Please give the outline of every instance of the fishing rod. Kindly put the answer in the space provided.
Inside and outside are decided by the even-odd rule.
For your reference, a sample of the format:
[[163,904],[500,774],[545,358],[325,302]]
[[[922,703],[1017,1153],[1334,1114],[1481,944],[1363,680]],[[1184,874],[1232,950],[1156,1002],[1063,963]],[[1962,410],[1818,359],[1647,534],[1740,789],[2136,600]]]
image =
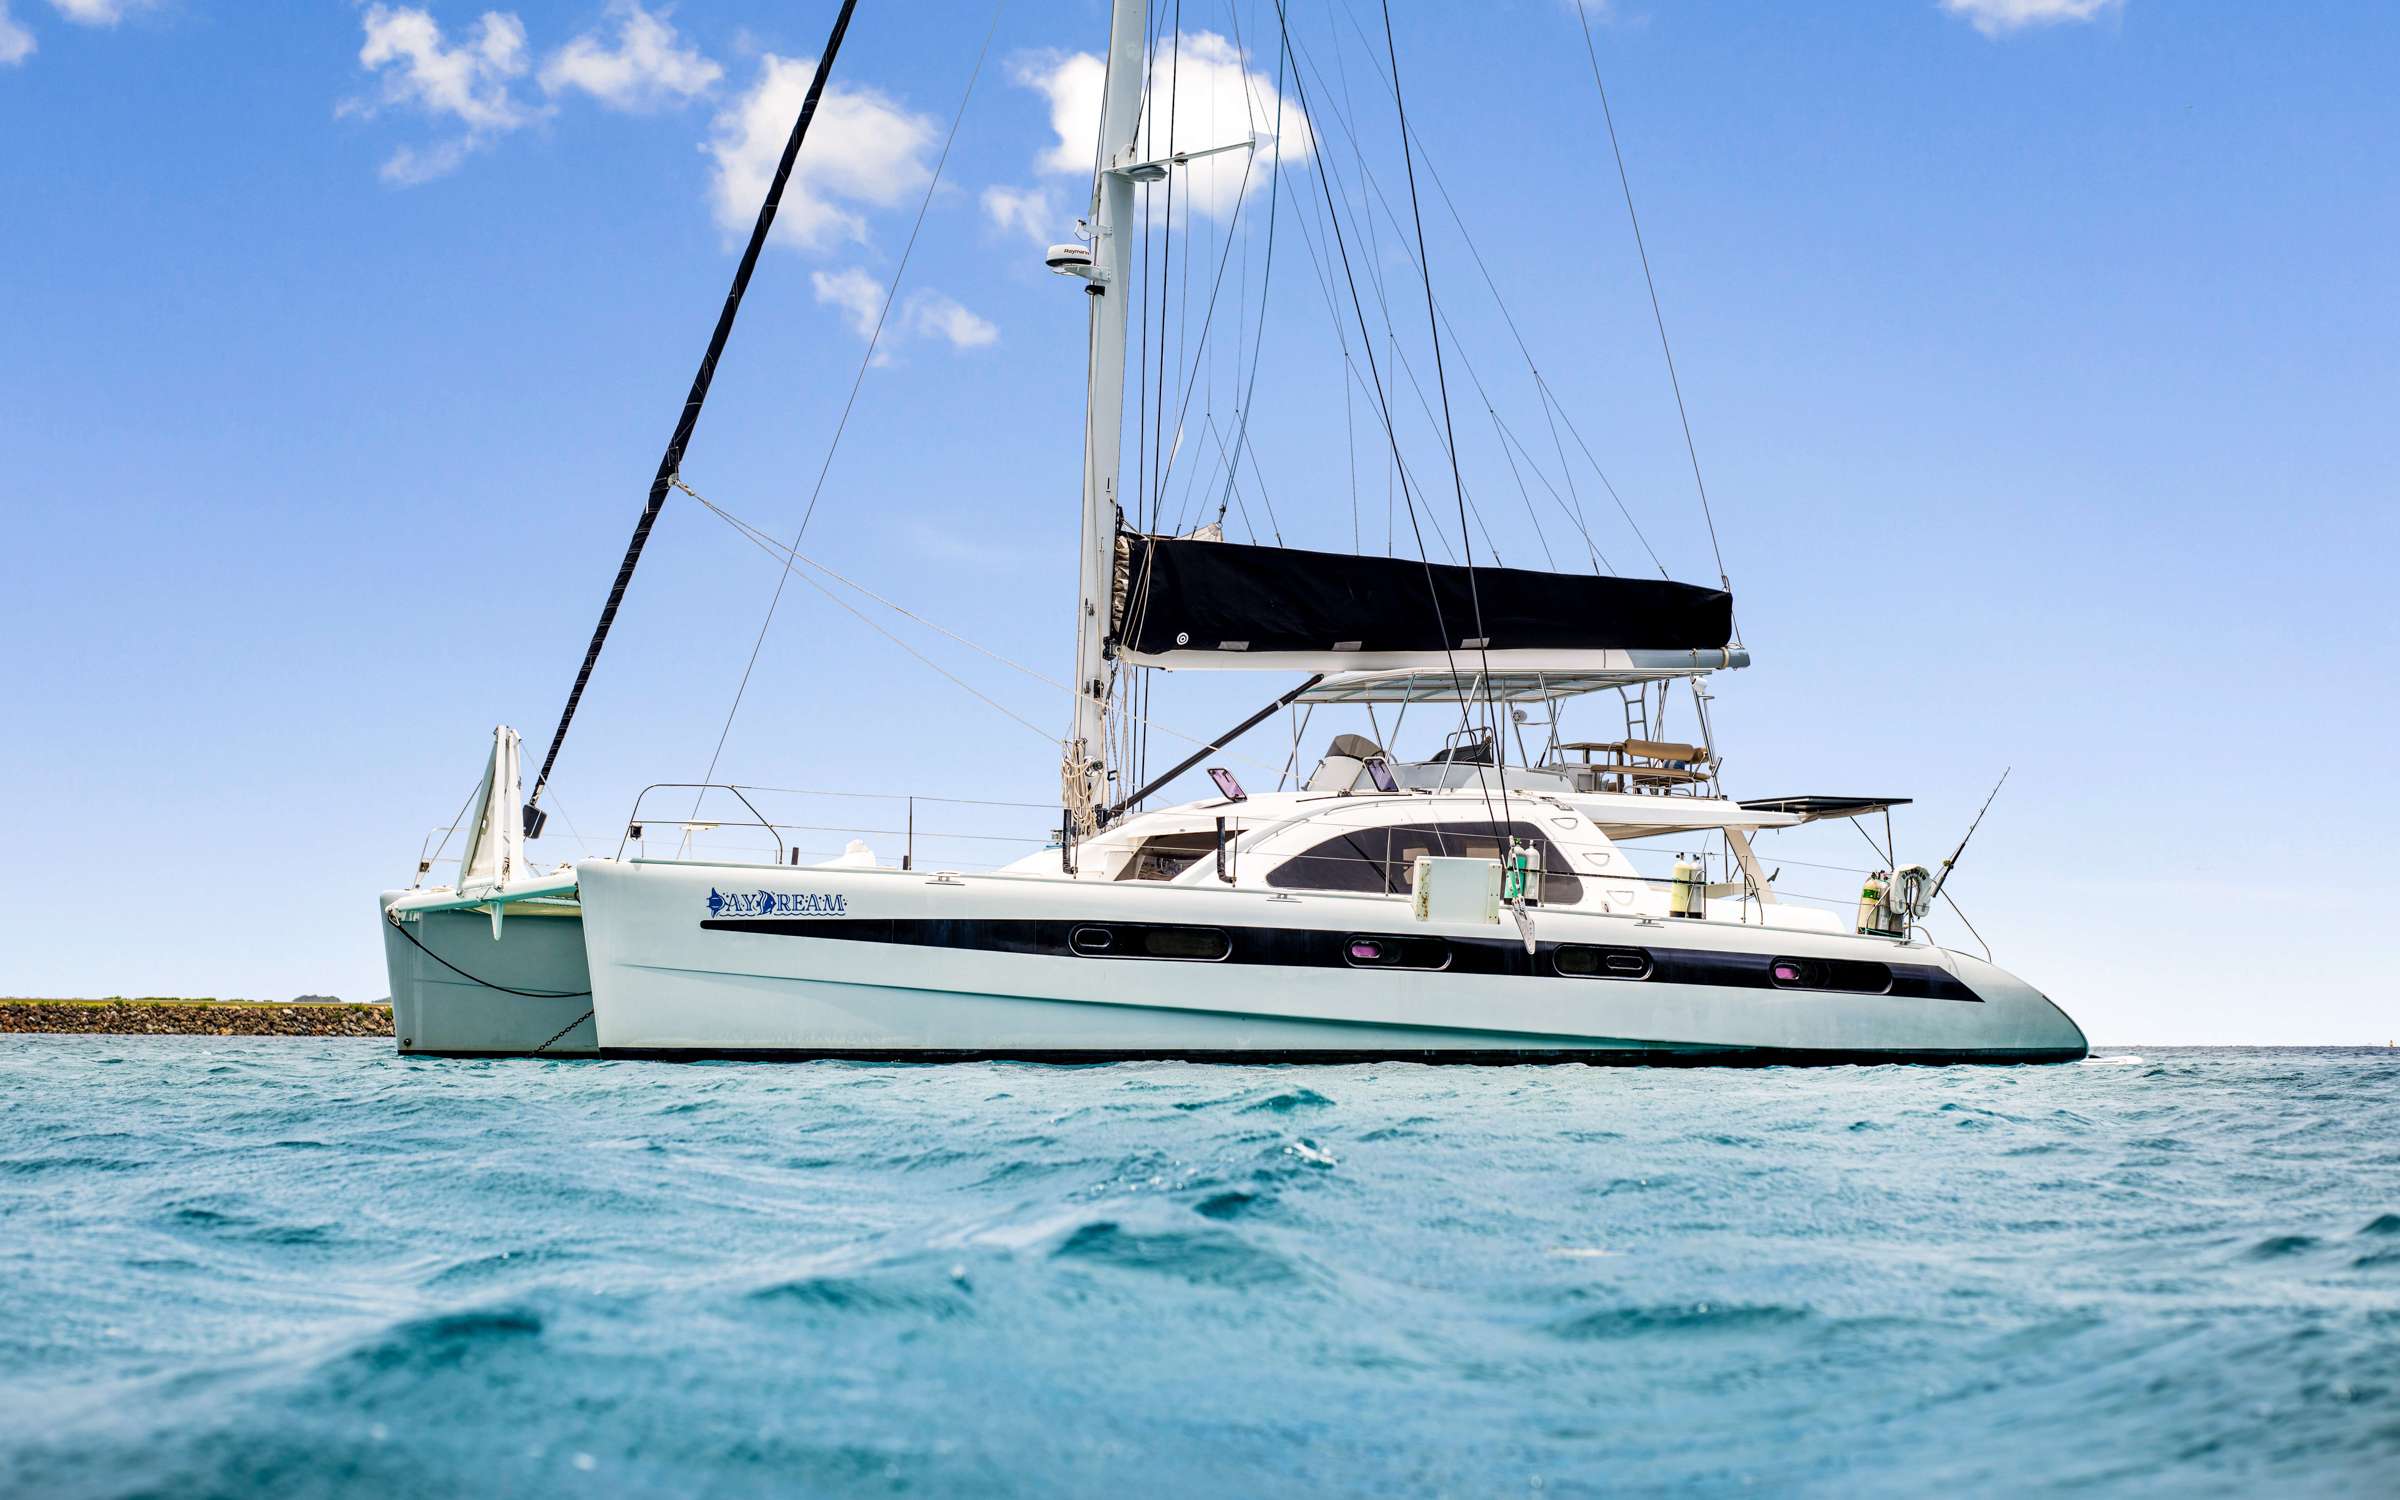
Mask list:
[[1951,856],[1943,861],[1942,868],[1931,893],[1925,898],[1928,908],[1933,899],[1941,895],[1943,887],[2002,787],[2013,769],[2007,767]]

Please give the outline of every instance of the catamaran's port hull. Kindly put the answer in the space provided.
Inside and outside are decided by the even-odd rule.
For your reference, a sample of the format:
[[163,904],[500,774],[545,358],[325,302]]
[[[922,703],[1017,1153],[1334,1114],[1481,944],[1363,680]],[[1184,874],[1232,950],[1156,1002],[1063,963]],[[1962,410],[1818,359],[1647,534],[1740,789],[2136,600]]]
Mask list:
[[[621,1057],[1100,1061],[1134,1058],[1299,1062],[1390,1060],[1694,1065],[2071,1061],[2088,1050],[2076,1025],[2032,987],[1985,963],[1928,946],[1719,923],[1659,922],[1551,909],[1535,916],[1537,952],[1528,955],[1515,926],[1416,924],[1403,900],[1223,888],[1095,883],[1025,877],[945,877],[885,870],[592,861],[577,866],[600,1054]],[[1074,950],[1078,929],[1166,926],[1224,934],[1222,958],[1095,957]],[[1777,957],[1881,962],[1895,975],[1889,994],[1774,988],[1768,976]],[[1651,975],[1638,981],[1561,976],[1556,952],[1564,944],[1640,949],[1656,956]],[[1348,944],[1360,937],[1443,939],[1447,966],[1439,971],[1352,966]]]
[[402,1054],[446,1056],[591,1056],[597,1049],[582,920],[571,903],[511,907],[496,938],[488,909],[418,911],[399,924],[388,919],[389,907],[407,893],[387,891],[382,898],[384,936],[396,1045]]

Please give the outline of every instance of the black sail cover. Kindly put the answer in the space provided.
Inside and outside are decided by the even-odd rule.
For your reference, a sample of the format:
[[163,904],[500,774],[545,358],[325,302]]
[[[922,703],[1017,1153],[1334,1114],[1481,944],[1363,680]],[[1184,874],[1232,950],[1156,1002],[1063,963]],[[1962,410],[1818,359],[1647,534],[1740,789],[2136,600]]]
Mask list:
[[1425,563],[1414,560],[1126,533],[1121,536],[1114,628],[1119,654],[1170,665],[1238,666],[1240,655],[1271,653],[1341,658],[1358,654],[1436,654],[1458,650],[1572,652],[1638,649],[1717,650],[1732,639],[1732,599],[1726,590],[1658,580]]

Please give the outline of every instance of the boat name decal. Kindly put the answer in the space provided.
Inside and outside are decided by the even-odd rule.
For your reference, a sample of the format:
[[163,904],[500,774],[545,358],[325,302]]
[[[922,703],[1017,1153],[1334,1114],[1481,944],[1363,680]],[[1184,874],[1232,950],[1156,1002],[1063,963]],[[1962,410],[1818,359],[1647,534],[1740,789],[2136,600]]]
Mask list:
[[722,891],[712,888],[706,901],[710,917],[821,916],[839,917],[847,915],[845,894],[801,893],[758,891]]

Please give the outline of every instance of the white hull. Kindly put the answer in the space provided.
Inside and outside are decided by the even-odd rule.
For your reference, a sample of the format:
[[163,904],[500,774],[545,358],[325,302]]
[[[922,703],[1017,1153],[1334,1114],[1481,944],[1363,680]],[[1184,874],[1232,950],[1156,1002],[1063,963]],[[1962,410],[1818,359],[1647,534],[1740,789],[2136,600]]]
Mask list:
[[[1129,1057],[1476,1060],[1551,1057],[1643,1062],[2053,1061],[2083,1056],[2084,1036],[2052,1002],[2001,969],[1929,945],[1756,927],[1550,910],[1535,917],[1538,954],[1528,955],[1515,925],[1416,923],[1404,898],[1000,876],[937,876],[888,870],[594,861],[577,866],[598,1047],[604,1056]],[[1071,930],[1107,923],[1192,926],[1226,934],[1226,957],[1215,961],[1080,956],[1069,948]],[[1882,963],[1897,976],[1890,994],[1769,987],[1766,975],[1776,957]],[[1350,966],[1343,955],[1355,935],[1443,939],[1451,966],[1440,972]],[[1561,976],[1556,966],[1560,943],[1637,948],[1657,957],[1654,975],[1640,980]]]

